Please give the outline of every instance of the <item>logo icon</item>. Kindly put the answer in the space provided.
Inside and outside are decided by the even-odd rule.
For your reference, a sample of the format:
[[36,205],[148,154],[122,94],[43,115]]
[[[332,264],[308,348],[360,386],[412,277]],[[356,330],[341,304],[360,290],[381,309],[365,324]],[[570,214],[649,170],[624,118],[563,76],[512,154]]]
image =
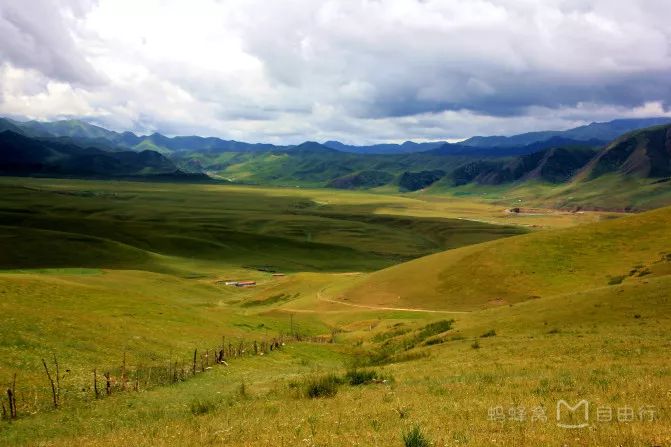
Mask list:
[[582,400],[574,405],[570,405],[566,400],[560,400],[557,402],[556,413],[557,426],[568,429],[579,429],[589,427],[589,402],[586,400]]

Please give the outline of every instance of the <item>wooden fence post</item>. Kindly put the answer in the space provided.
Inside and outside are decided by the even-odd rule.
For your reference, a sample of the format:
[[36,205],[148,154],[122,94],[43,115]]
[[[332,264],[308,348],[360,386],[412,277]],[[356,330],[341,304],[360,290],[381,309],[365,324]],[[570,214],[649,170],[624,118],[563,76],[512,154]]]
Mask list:
[[124,349],[123,356],[122,366],[121,373],[122,389],[125,390],[126,388],[126,352]]
[[60,397],[61,393],[60,382],[60,375],[59,366],[56,355],[54,353],[53,355],[56,372],[56,394],[57,400],[60,406]]
[[111,373],[107,372],[103,375],[106,379],[106,392],[107,396],[110,396],[112,393],[112,388],[110,374]]
[[47,376],[51,386],[52,392],[52,396],[54,408],[57,409],[58,407],[58,401],[56,387],[54,382],[52,378],[45,360],[43,359],[42,358],[42,362]]
[[96,399],[99,399],[99,392],[97,380],[97,370],[95,367],[93,370],[94,394]]
[[[10,416],[11,420],[16,418],[15,407],[15,398],[13,390],[10,388],[8,388],[7,391],[9,405],[10,411]],[[4,409],[4,404],[3,406],[3,411]]]

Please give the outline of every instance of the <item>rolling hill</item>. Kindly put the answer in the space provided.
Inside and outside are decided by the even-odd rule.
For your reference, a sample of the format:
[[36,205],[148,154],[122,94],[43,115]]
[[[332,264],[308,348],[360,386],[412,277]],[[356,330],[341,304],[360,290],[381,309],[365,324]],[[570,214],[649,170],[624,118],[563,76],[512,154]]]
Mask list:
[[671,176],[671,125],[665,125],[634,132],[617,139],[602,150],[585,168],[584,177],[592,179],[605,174],[613,173],[648,178],[663,178]]
[[347,303],[381,306],[453,310],[470,310],[612,286],[637,278],[671,273],[671,233],[664,230],[671,219],[671,207],[645,213],[563,230],[534,233],[456,249],[418,259],[373,273],[342,290],[325,292]]

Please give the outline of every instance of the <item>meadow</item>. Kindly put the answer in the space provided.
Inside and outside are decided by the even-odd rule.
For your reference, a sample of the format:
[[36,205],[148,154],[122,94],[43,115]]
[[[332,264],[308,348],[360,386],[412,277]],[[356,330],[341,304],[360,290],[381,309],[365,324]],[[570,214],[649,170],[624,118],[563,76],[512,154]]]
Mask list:
[[[242,446],[613,445],[669,445],[671,438],[668,409],[671,372],[666,359],[670,345],[671,236],[666,230],[671,208],[630,215],[592,212],[572,213],[539,207],[512,214],[500,199],[240,186],[0,178],[0,384],[9,389],[16,373],[17,418],[0,421],[0,445],[238,445]],[[559,399],[573,404],[583,399],[589,401],[589,427],[569,430],[557,425],[555,410]],[[130,379],[97,400],[92,387],[93,369]],[[52,391],[41,359],[54,371],[54,355],[61,367],[59,409],[52,408]],[[147,380],[149,370],[175,378],[166,384]],[[241,288],[224,284],[234,280],[256,280],[256,287]],[[222,347],[228,364],[215,364],[213,356]],[[226,351],[227,345],[243,347],[240,355]],[[279,340],[282,346],[270,352],[266,344]],[[199,360],[191,373],[195,348]]]

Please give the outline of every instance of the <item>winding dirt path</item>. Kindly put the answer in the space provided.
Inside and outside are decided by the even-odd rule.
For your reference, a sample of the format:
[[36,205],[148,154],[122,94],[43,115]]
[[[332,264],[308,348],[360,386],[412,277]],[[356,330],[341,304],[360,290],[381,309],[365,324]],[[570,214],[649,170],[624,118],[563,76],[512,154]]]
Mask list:
[[321,301],[338,304],[346,306],[366,309],[373,310],[401,311],[412,312],[436,313],[459,314],[467,314],[472,313],[467,311],[456,311],[434,310],[428,309],[408,308],[386,307],[358,304],[349,303],[345,302],[322,297],[321,291],[317,291],[317,299]]

